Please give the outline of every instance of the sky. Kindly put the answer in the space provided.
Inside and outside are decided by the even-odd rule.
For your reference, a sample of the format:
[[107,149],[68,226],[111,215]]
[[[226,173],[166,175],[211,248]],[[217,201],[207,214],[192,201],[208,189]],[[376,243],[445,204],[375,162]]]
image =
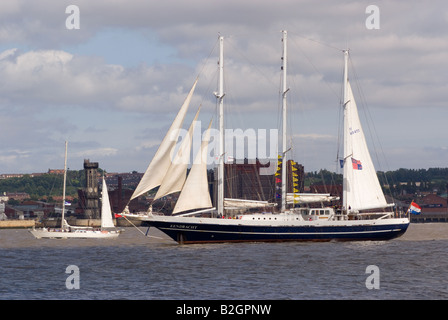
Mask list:
[[[217,90],[218,35],[224,36],[225,128],[235,129],[274,130],[280,127],[282,30],[288,30],[288,140],[291,147],[290,157],[304,165],[305,171],[336,170],[340,140],[343,49],[350,49],[349,75],[376,169],[385,171],[403,168],[415,169],[448,166],[448,142],[446,138],[448,114],[448,4],[445,0],[411,1],[235,0],[167,0],[163,1],[141,0],[57,0],[7,0],[0,3],[0,173],[35,173],[63,167],[64,141],[68,141],[68,167],[73,170],[82,170],[84,158],[98,163],[107,172],[144,172],[195,80],[199,80],[185,124],[186,128],[201,104],[200,122],[203,131],[212,118],[216,124],[216,99],[212,93]],[[75,4],[80,14],[66,8]]]

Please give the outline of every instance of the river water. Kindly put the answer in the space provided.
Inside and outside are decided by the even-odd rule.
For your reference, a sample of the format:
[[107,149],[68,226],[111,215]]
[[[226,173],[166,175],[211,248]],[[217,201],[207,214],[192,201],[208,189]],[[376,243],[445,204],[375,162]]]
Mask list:
[[[271,243],[212,244],[198,245],[179,245],[169,239],[148,238],[135,228],[129,228],[116,240],[36,240],[26,229],[0,229],[0,299],[7,300],[99,299],[104,300],[114,299],[225,300],[250,300],[359,299],[448,299],[448,224],[442,223],[411,224],[406,234],[400,238],[385,242]],[[151,229],[150,234],[159,237],[165,236],[156,229]]]

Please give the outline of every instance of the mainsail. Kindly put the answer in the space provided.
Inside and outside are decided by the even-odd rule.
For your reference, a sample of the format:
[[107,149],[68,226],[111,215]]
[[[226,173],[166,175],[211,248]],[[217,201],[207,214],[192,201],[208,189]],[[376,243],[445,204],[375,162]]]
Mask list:
[[[383,208],[388,206],[381,188],[366,142],[365,136],[360,121],[356,104],[350,84],[347,77],[347,68],[346,66],[345,75],[344,124],[344,150],[343,169],[344,173],[343,190],[343,198],[345,208],[350,211],[355,211],[378,208]],[[346,51],[346,61],[348,53]]]
[[129,201],[160,185],[171,165],[171,152],[175,146],[181,128],[197,83],[197,78],[190,91],[181,108],[168,131],[142,178],[139,184],[135,190]]
[[112,219],[112,212],[110,206],[110,204],[106,182],[104,177],[103,176],[102,187],[102,199],[101,220],[101,228],[113,228],[115,227]]
[[210,139],[210,135],[211,121],[203,139],[201,144],[201,148],[195,158],[192,166],[175,206],[173,214],[189,210],[201,208],[211,208],[212,206],[208,185],[207,172],[207,156],[208,144]]

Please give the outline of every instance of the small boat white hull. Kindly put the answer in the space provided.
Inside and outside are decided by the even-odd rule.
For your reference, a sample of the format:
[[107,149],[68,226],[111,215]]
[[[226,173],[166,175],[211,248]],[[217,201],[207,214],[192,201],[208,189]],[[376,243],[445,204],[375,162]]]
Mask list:
[[116,238],[120,235],[120,231],[90,230],[73,230],[75,231],[70,230],[66,231],[60,230],[55,230],[43,228],[41,229],[33,229],[29,230],[34,237],[38,239],[70,239],[74,238],[79,239],[109,239]]

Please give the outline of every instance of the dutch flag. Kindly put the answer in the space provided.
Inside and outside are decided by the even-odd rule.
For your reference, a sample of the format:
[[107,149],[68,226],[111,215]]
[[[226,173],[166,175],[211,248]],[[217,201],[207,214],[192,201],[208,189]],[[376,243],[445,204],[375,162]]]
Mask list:
[[410,206],[408,210],[408,212],[413,213],[411,214],[415,214],[417,215],[421,213],[421,207],[416,203],[412,201]]

